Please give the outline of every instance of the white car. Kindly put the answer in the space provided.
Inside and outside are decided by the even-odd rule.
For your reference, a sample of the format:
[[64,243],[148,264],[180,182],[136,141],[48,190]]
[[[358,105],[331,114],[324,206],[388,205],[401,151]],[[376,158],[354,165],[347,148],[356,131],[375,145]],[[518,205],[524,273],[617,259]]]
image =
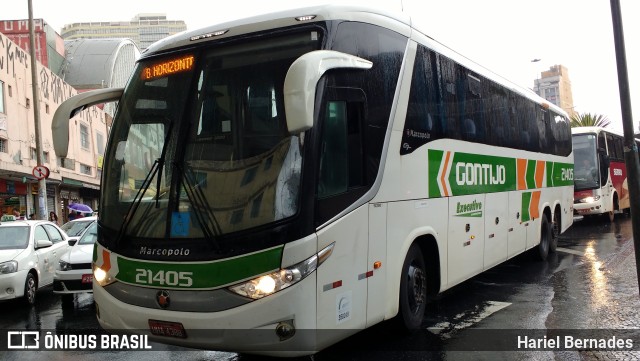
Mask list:
[[22,220],[8,221],[6,215],[0,225],[0,301],[23,297],[27,304],[34,305],[36,298],[36,290],[49,285],[53,283],[54,275],[61,256],[69,249],[68,237],[65,232],[52,222],[41,220]]
[[68,222],[61,226],[61,229],[67,233],[68,237],[81,237],[83,233],[87,230],[89,226],[97,220],[97,216],[92,216],[88,217],[84,217],[75,219]]
[[92,261],[94,245],[97,239],[97,221],[94,219],[82,234],[79,240],[60,258],[58,266],[55,272],[53,287],[53,292],[62,295],[63,304],[69,304],[73,302],[73,293],[92,292]]

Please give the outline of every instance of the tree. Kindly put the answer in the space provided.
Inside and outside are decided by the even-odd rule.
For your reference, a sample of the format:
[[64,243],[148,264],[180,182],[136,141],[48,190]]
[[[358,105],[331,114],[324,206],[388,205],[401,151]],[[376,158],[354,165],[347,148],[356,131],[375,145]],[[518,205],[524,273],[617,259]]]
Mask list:
[[577,127],[597,126],[598,127],[608,127],[611,122],[606,116],[600,114],[582,113],[575,113],[570,120],[570,124],[572,128]]

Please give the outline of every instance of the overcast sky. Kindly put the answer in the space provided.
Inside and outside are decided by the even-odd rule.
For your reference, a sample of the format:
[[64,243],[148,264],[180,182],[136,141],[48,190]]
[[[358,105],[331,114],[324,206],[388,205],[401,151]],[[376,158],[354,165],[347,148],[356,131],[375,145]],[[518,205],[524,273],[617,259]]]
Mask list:
[[[572,86],[575,110],[581,113],[588,112],[605,115],[611,120],[615,129],[622,130],[622,126],[610,1],[604,0],[455,0],[343,0],[338,3],[361,3],[409,13],[429,35],[480,64],[523,86],[531,88],[538,73],[558,63],[567,67]],[[66,24],[91,21],[130,21],[137,13],[165,13],[169,20],[185,20],[189,30],[236,18],[283,9],[328,2],[312,0],[248,0],[207,2],[192,0],[169,1],[159,0],[111,0],[99,3],[85,0],[32,0],[35,18],[42,18],[58,32]],[[638,129],[640,105],[640,21],[632,17],[640,14],[640,0],[620,0],[622,10],[632,103],[632,109],[638,114],[634,118],[634,128]],[[0,15],[2,19],[28,19],[28,1],[4,2]],[[542,59],[532,64],[531,59]]]

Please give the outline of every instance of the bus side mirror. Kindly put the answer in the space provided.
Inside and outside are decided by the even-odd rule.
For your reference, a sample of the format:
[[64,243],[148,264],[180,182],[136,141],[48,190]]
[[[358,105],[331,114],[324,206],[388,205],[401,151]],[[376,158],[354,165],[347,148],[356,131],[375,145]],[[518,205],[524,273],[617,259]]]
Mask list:
[[286,75],[284,85],[284,99],[288,130],[290,134],[297,134],[313,127],[314,107],[317,83],[327,70],[339,68],[371,69],[373,62],[345,53],[328,50],[317,50],[302,55],[292,63]]
[[64,158],[67,156],[69,139],[69,120],[83,110],[90,106],[107,102],[118,101],[122,95],[124,90],[123,88],[110,88],[106,89],[100,89],[81,93],[71,97],[66,100],[57,108],[53,118],[51,127],[52,131],[54,149],[57,156]]

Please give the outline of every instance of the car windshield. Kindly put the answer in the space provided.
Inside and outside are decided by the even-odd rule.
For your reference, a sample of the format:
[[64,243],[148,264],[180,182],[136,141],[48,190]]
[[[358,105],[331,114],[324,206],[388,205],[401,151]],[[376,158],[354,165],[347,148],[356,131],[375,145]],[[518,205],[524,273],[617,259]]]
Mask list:
[[594,189],[600,187],[599,166],[596,147],[596,134],[579,134],[572,137],[574,153],[575,170],[574,171],[574,186],[576,191],[581,190]]
[[82,236],[78,242],[77,244],[82,245],[93,244],[96,242],[97,238],[97,222],[93,220],[87,230]]
[[88,227],[95,221],[91,220],[84,221],[71,221],[64,224],[61,228],[66,232],[69,237],[76,237],[81,235],[87,227]]
[[29,238],[29,227],[25,226],[6,226],[4,227],[0,227],[0,249],[24,249],[27,247]]

